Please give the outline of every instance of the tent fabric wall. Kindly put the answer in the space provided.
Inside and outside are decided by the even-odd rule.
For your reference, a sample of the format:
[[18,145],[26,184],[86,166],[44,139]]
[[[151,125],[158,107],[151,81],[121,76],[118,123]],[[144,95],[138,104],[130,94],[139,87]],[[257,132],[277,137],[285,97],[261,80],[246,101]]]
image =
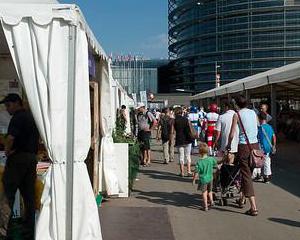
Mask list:
[[98,211],[84,161],[87,155],[90,145],[90,119],[88,65],[88,45],[85,33],[79,26],[77,30],[77,37],[76,50],[78,54],[76,59],[69,59],[69,25],[61,19],[54,19],[48,24],[38,23],[31,18],[25,18],[13,24],[1,21],[18,76],[24,88],[41,136],[47,148],[49,156],[53,163],[46,176],[45,187],[42,198],[42,209],[37,224],[36,239],[51,240],[65,239],[66,175],[67,141],[68,115],[67,102],[69,61],[75,61],[77,68],[74,81],[76,87],[75,100],[74,167],[74,223],[73,239],[79,240],[84,239],[91,240],[102,239]]
[[101,152],[100,156],[103,163],[103,171],[104,175],[105,189],[108,195],[118,195],[122,191],[120,188],[119,179],[117,173],[117,164],[115,154],[114,144],[112,136],[113,131],[114,127],[115,121],[113,121],[111,100],[112,96],[112,74],[111,69],[109,64],[106,65],[106,71],[103,71],[100,92],[100,107],[101,129],[101,133],[102,137],[101,144]]

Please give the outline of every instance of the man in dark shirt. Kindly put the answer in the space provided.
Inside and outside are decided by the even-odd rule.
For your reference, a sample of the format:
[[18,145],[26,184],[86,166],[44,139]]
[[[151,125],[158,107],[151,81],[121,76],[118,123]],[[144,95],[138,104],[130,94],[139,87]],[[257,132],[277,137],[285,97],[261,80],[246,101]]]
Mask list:
[[15,94],[8,94],[0,103],[0,105],[4,103],[8,112],[12,117],[8,128],[7,141],[5,149],[7,157],[7,160],[3,177],[3,184],[5,193],[12,210],[15,199],[16,190],[19,189],[24,201],[25,208],[24,231],[23,236],[27,239],[34,239],[35,213],[35,192],[36,170],[36,165],[37,163],[36,156],[38,148],[38,143],[39,135],[33,118],[31,114],[23,108],[23,104],[19,95]]

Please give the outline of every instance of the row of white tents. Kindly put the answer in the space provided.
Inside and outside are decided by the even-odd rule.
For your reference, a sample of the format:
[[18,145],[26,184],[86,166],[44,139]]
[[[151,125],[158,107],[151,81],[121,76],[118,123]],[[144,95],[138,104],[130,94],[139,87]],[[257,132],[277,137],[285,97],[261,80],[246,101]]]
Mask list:
[[[190,98],[193,103],[204,106],[213,101],[220,103],[220,99],[230,99],[235,95],[241,93],[245,95],[248,100],[258,100],[256,99],[264,100],[268,100],[271,106],[271,112],[272,116],[278,116],[278,102],[283,100],[286,104],[290,104],[293,101],[300,101],[300,62],[297,62],[277,68],[244,78],[195,95]],[[277,118],[273,117],[273,125],[276,130],[277,124]]]
[[279,91],[299,91],[300,69],[300,62],[295,62],[295,63],[287,65],[254,75],[235,81],[207,91],[202,93],[200,93],[191,97],[192,100],[198,100],[202,99],[213,98],[223,96],[229,94],[234,94],[239,92],[255,90],[256,91],[265,87],[272,85],[277,87]]
[[41,202],[42,208],[36,226],[36,239],[53,240],[73,239],[82,240],[97,240],[102,239],[98,210],[86,166],[84,162],[91,146],[91,120],[88,57],[88,51],[95,57],[96,71],[95,80],[99,83],[100,107],[100,132],[101,149],[99,162],[100,170],[103,175],[104,184],[99,180],[99,190],[104,185],[107,192],[112,195],[120,193],[120,184],[115,169],[117,164],[113,156],[114,148],[112,133],[115,122],[115,113],[120,104],[125,104],[130,100],[126,93],[112,77],[109,59],[94,36],[87,24],[79,8],[74,5],[59,4],[54,0],[0,0],[0,80],[9,79],[16,79],[21,83],[52,164],[46,176],[44,189]]

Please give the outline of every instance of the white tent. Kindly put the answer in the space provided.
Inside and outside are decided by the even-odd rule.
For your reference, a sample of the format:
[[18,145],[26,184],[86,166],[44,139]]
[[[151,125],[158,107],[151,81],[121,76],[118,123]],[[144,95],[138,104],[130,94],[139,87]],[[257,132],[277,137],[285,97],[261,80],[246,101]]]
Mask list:
[[190,100],[195,100],[215,97],[239,92],[247,90],[251,90],[269,85],[275,84],[279,87],[292,90],[299,84],[300,80],[300,61],[295,63],[291,64],[251,76],[233,82],[211,90],[192,96]]
[[[111,145],[112,119],[111,107],[105,107],[105,101],[111,99],[111,86],[109,72],[110,64],[104,52],[86,23],[78,7],[74,5],[57,4],[55,0],[0,0],[0,78],[18,78],[24,89],[41,135],[53,163],[46,176],[45,187],[42,198],[42,209],[36,227],[36,239],[51,240],[69,239],[86,240],[102,239],[98,211],[84,160],[85,160],[90,147],[90,135],[91,131],[88,66],[88,49],[92,49],[93,53],[102,59],[104,63],[101,75],[101,107],[100,111],[102,123],[101,127],[103,139],[102,144],[102,149],[106,149],[106,144]],[[119,185],[113,171],[106,176],[106,185],[113,193]],[[109,162],[108,153],[101,153],[102,160]]]

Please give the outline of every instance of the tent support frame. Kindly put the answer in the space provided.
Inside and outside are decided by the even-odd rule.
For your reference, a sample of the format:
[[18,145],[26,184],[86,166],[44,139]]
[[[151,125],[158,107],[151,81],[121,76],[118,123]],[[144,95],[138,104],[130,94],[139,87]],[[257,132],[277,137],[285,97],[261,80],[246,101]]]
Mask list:
[[276,101],[277,97],[276,84],[271,84],[270,87],[270,91],[271,107],[271,114],[273,118],[272,119],[272,124],[275,131],[276,133],[277,129],[277,108]]
[[67,148],[66,171],[66,226],[65,224],[66,230],[66,240],[72,240],[73,236],[73,200],[74,194],[73,190],[74,170],[74,155],[75,119],[75,92],[76,64],[76,56],[77,28],[74,24],[73,26],[69,26],[69,45],[68,68],[68,101],[67,99],[68,105],[67,107],[68,111],[68,118],[67,141]]

